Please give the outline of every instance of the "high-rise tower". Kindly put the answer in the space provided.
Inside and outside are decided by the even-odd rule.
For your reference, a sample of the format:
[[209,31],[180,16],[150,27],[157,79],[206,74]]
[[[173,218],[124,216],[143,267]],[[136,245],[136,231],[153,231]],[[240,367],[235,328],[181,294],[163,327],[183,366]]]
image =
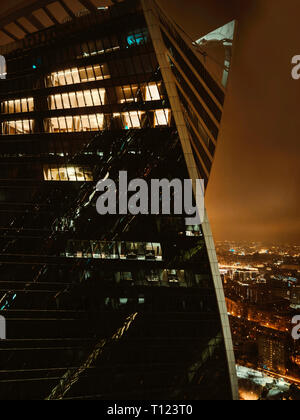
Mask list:
[[107,177],[118,180],[119,171],[128,171],[128,178],[204,179],[207,185],[216,147],[225,95],[223,84],[205,65],[205,46],[193,44],[152,0],[127,0],[112,7],[79,17],[60,26],[40,31],[6,49],[7,80],[1,80],[0,205],[0,312],[7,320],[7,340],[0,342],[0,398],[27,399],[95,398],[102,399],[237,399],[237,385],[234,356],[225,302],[212,235],[207,218],[201,226],[186,226],[184,216],[108,215],[99,217],[95,207],[97,196],[95,189],[96,182]]

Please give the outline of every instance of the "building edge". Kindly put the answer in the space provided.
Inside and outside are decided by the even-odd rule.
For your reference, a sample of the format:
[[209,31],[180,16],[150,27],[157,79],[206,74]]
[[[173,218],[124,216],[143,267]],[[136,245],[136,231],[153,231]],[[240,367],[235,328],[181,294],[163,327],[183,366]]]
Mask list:
[[[197,167],[191,147],[189,133],[185,121],[173,74],[170,67],[165,51],[165,46],[163,41],[157,14],[156,4],[154,0],[141,0],[141,2],[148,27],[152,40],[168,95],[173,113],[184,155],[190,179],[195,180],[199,178]],[[212,233],[207,213],[205,211],[205,218],[202,227],[208,254],[219,310],[226,353],[230,381],[233,401],[239,400],[238,383],[236,369],[236,365],[232,337],[227,310],[224,292],[221,279],[216,251]],[[195,188],[195,182],[193,184]]]

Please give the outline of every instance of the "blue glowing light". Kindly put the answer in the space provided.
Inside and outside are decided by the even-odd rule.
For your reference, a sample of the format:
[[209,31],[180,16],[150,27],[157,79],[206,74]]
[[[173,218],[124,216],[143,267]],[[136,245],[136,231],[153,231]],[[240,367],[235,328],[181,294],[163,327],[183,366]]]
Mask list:
[[127,42],[129,46],[137,45],[141,45],[145,43],[147,41],[148,37],[148,33],[146,29],[140,32],[136,32],[132,34],[127,37]]

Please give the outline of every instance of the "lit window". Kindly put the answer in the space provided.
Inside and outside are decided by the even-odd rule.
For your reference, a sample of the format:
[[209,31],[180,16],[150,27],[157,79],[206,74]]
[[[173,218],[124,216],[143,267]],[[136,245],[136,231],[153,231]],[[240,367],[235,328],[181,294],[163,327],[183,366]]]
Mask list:
[[16,121],[6,121],[2,123],[2,133],[5,135],[11,135],[20,134],[18,135],[25,134],[31,134],[33,130],[33,120],[20,120]]
[[71,132],[94,131],[101,131],[104,127],[104,114],[93,114],[91,115],[72,116],[60,117],[56,117],[45,120],[45,131],[50,133],[65,132]]
[[59,86],[70,85],[78,83],[82,83],[91,81],[107,79],[110,78],[107,65],[103,64],[104,65],[96,65],[84,67],[68,69],[63,70],[56,72],[54,72],[47,76],[46,83],[47,81],[47,87],[52,87]]
[[91,106],[97,106],[104,105],[105,101],[105,89],[93,89],[89,90],[74,92],[52,95],[49,97],[50,103],[50,110],[57,109],[67,109],[80,107]]
[[[66,257],[85,258],[103,259],[140,260],[145,260],[162,261],[162,248],[160,243],[129,242],[101,241],[80,241],[70,240],[68,243]],[[58,175],[56,171],[54,175],[60,180]]]
[[2,105],[2,112],[11,114],[13,113],[30,112],[34,111],[34,99],[32,98],[24,98],[20,99],[16,99],[8,101],[3,102]]
[[146,86],[146,91],[145,100],[148,101],[152,101],[159,100],[161,99],[158,85],[156,83],[152,83]]
[[117,87],[117,92],[118,102],[122,103],[131,102],[135,102],[137,101],[138,87],[137,85],[129,85],[127,86]]
[[68,166],[59,167],[50,165],[50,166],[46,165],[44,168],[44,180],[49,181],[93,181],[93,179],[91,171],[85,168],[80,167]]
[[156,110],[155,113],[155,120],[154,122],[155,126],[167,126],[170,124],[170,120],[171,112],[169,109],[163,109],[161,110]]
[[99,55],[110,52],[120,50],[120,45],[119,47],[117,37],[111,36],[112,37],[101,39],[102,40],[91,41],[81,44],[81,52],[79,56],[77,58],[87,57]]
[[141,128],[142,118],[142,117],[145,113],[141,111],[133,111],[131,112],[123,113],[122,116],[123,121],[125,129],[140,128]]

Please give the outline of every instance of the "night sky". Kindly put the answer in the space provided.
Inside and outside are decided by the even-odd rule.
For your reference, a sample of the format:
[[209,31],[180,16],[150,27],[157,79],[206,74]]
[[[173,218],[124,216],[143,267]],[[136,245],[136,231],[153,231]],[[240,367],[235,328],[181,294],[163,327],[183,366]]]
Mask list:
[[[176,19],[193,38],[197,38],[236,17],[239,23],[232,70],[230,78],[222,128],[207,196],[207,207],[216,239],[237,240],[241,239],[300,243],[300,211],[299,207],[300,163],[299,158],[300,112],[300,82],[291,79],[291,60],[294,55],[300,55],[300,0],[157,0]],[[1,2],[0,12],[9,3]],[[12,0],[9,4],[20,1]]]
[[233,1],[215,0],[159,0],[192,37],[196,38],[213,28],[214,22],[223,23],[235,16],[239,21],[233,64],[220,137],[207,196],[207,206],[216,240],[259,240],[266,241],[300,243],[300,215],[299,196],[300,174],[300,81],[294,81],[291,77],[291,60],[294,55],[300,55],[300,0],[237,0]]

